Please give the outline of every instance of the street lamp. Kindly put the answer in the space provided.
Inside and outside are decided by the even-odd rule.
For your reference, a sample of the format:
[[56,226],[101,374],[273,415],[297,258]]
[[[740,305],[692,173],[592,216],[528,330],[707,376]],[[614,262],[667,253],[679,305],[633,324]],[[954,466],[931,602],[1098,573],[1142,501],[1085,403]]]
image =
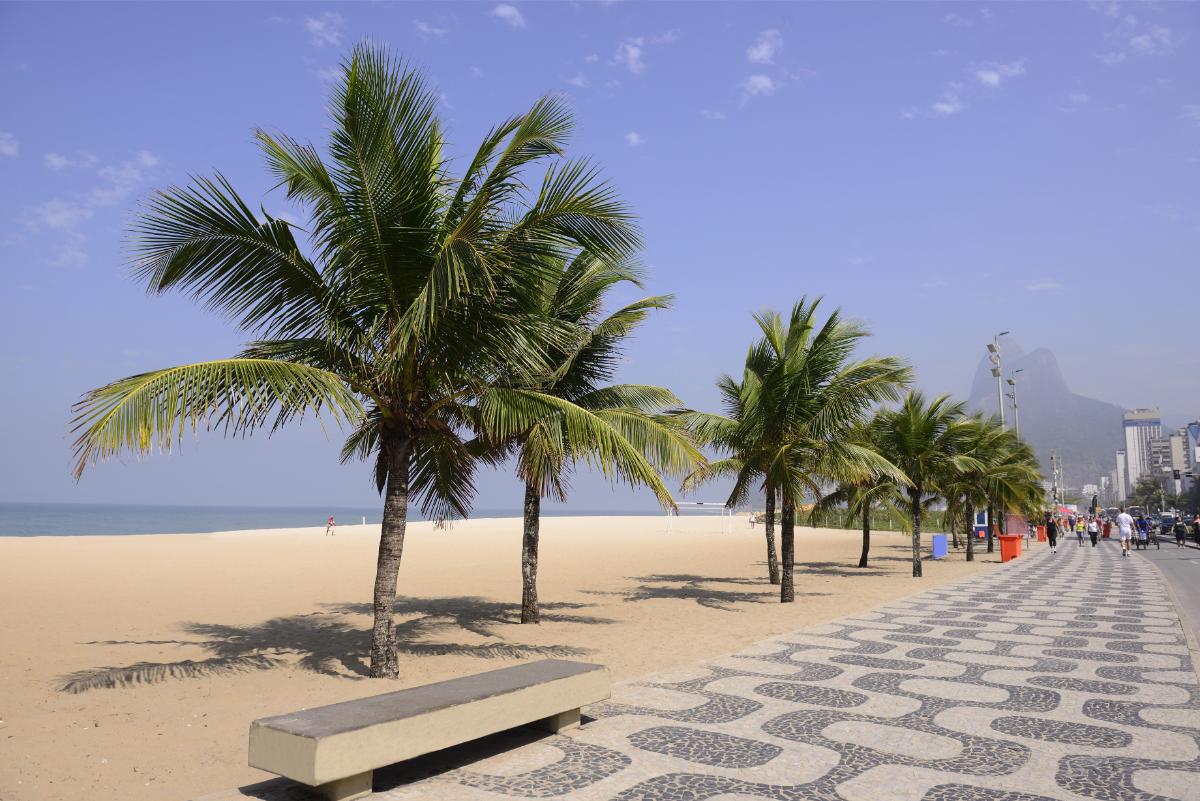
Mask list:
[[1005,429],[1004,400],[1003,384],[1001,376],[1002,371],[1001,354],[999,344],[999,338],[1011,332],[1005,330],[994,335],[993,342],[988,344],[987,347],[992,365],[991,371],[997,382],[997,398],[1001,427]]
[[1012,400],[1014,420],[1014,428],[1019,437],[1019,411],[1017,387],[1016,374],[1023,372],[1023,368],[1014,371],[1011,377],[1007,379],[1007,383],[1011,388],[1011,392],[1006,395]]

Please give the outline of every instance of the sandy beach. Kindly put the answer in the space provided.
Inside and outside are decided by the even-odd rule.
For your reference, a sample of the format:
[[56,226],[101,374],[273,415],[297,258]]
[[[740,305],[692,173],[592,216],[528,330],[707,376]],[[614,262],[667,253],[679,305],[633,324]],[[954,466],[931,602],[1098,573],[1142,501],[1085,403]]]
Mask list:
[[605,663],[618,681],[733,651],[755,642],[995,567],[999,554],[926,563],[924,579],[912,579],[905,536],[887,533],[874,535],[873,568],[855,569],[861,535],[855,531],[798,528],[797,603],[782,607],[764,575],[762,530],[737,517],[732,533],[722,533],[719,518],[681,518],[668,535],[665,517],[548,517],[542,523],[541,592],[544,622],[539,626],[518,625],[520,519],[480,519],[439,531],[426,522],[410,525],[401,573],[398,612],[402,675],[399,683],[364,678],[378,526],[342,526],[334,538],[315,528],[194,535],[0,538],[0,798],[11,801],[184,799],[269,777],[245,766],[246,726],[257,717],[363,696],[550,655]]

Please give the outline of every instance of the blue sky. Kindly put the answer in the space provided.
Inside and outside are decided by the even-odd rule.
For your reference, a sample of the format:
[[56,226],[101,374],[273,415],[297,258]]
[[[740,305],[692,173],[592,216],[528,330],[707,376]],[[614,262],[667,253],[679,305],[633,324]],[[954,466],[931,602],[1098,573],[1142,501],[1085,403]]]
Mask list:
[[[579,117],[571,154],[593,156],[642,218],[651,292],[675,292],[676,309],[655,316],[633,343],[621,379],[667,385],[695,407],[715,407],[714,377],[737,368],[753,335],[750,313],[817,293],[873,328],[868,350],[908,357],[925,389],[965,395],[984,345],[995,331],[1011,329],[1024,348],[1051,347],[1077,392],[1128,406],[1159,405],[1169,422],[1200,417],[1197,292],[1200,192],[1200,5],[1175,3],[936,4],[495,3],[473,4],[0,4],[0,254],[5,312],[0,327],[0,500],[346,504],[372,501],[367,468],[336,465],[337,436],[312,425],[249,443],[204,436],[175,456],[102,465],[77,485],[69,477],[68,407],[85,389],[137,371],[232,354],[242,342],[238,332],[180,297],[148,298],[126,273],[122,232],[139,199],[154,188],[221,169],[244,196],[281,215],[296,213],[271,187],[250,135],[255,125],[322,142],[328,77],[352,43],[369,36],[424,68],[438,86],[454,155],[472,151],[488,127],[552,91],[568,95]],[[573,502],[581,508],[648,506],[652,501],[582,477]],[[508,475],[483,475],[478,506],[517,508],[520,490]]]

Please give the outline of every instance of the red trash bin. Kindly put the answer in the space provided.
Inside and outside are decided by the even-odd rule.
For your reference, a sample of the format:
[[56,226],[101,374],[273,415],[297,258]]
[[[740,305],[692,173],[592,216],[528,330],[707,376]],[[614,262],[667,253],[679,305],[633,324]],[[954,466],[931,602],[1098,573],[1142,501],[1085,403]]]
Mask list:
[[1021,552],[1021,543],[1022,537],[1015,535],[999,535],[1001,562],[1003,563],[1019,557]]
[[1040,542],[1047,542],[1047,530],[1045,525],[1038,525],[1037,528],[1037,540]]

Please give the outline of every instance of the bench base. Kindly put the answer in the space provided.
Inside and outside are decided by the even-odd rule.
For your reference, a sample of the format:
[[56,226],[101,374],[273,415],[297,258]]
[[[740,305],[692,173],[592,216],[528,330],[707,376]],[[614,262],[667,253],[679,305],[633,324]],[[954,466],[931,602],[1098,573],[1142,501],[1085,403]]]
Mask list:
[[373,790],[373,770],[332,781],[315,787],[314,791],[327,801],[349,801],[370,795]]
[[581,713],[579,708],[568,710],[537,721],[532,725],[538,728],[554,733],[560,733],[580,726],[581,718]]

